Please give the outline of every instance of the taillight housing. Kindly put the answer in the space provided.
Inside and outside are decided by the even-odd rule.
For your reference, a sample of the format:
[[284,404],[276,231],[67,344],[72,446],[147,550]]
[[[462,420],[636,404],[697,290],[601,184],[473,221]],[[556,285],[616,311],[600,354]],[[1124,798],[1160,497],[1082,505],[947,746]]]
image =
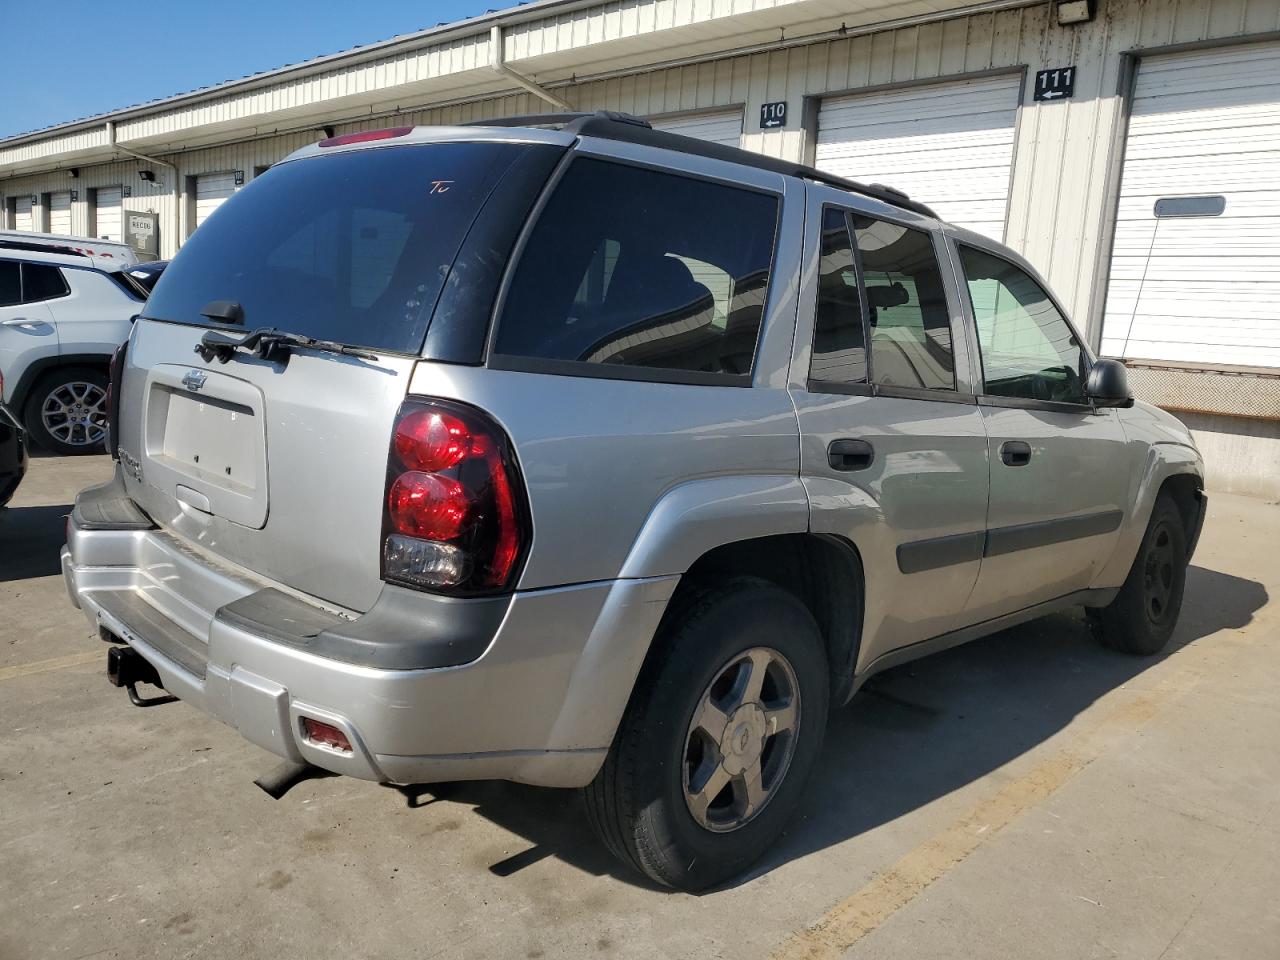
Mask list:
[[128,338],[113,352],[109,365],[109,381],[105,399],[106,417],[106,447],[113,460],[119,460],[119,432],[118,428],[121,386],[128,343]]
[[482,412],[464,404],[440,399],[412,398],[401,404],[392,434],[384,496],[381,571],[383,580],[417,589],[457,596],[476,596],[503,593],[513,589],[530,540],[527,498],[510,442],[501,428]]

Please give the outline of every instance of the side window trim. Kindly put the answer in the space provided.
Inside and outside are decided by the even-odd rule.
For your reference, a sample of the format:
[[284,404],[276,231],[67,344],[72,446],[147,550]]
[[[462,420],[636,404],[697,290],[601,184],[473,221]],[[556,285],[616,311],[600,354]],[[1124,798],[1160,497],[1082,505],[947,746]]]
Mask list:
[[1075,339],[1085,363],[1085,376],[1092,368],[1096,358],[1091,354],[1087,343],[1047,284],[1000,251],[948,236],[949,255],[953,263],[953,272],[961,298],[969,341],[977,359],[974,375],[978,389],[977,402],[982,406],[1024,409],[1037,409],[1052,412],[1077,412],[1097,410],[1092,402],[1077,403],[1002,396],[986,393],[986,374],[976,316],[961,253],[966,248],[1001,261],[1026,274],[1036,285],[1053,306]]

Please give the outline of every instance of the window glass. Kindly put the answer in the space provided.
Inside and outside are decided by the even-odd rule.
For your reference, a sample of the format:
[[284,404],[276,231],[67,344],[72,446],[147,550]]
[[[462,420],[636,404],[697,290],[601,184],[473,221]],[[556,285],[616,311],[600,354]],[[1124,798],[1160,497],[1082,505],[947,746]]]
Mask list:
[[53,266],[27,263],[22,265],[23,275],[23,301],[28,303],[51,299],[66,295],[69,291],[60,270]]
[[21,300],[20,269],[18,262],[6,261],[0,261],[0,306],[9,306],[18,304]]
[[763,314],[778,215],[777,198],[710,182],[584,157],[575,161],[553,193],[533,230],[509,288],[496,339],[495,353],[519,357],[746,376],[750,373]]
[[962,245],[960,253],[979,339],[986,393],[990,395],[1063,402],[1086,403],[1084,387],[1086,368],[1085,355],[1072,330],[1043,289],[1025,272],[1007,261]]
[[871,331],[871,371],[875,384],[915,388],[951,389],[955,387],[953,349],[949,317],[942,277],[931,237],[927,232],[855,214],[853,218],[856,241],[861,258]]
[[856,272],[854,254],[845,213],[835,208],[825,208],[823,221],[813,349],[810,377],[813,381],[848,383],[865,383],[867,379],[867,363],[861,301]]
[[239,301],[245,313],[245,328],[267,327],[354,345],[414,354],[421,350],[430,316],[468,230],[496,184],[523,153],[542,147],[505,143],[470,142],[390,146],[329,154],[278,164],[227,199],[215,216],[192,235],[158,281],[144,309],[145,317],[208,326],[200,311],[213,300]]

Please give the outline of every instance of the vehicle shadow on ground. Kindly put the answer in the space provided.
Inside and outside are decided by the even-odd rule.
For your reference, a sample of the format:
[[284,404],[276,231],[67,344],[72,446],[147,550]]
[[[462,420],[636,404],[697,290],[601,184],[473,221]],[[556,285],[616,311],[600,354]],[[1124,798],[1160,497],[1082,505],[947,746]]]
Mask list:
[[10,507],[0,514],[0,582],[4,582],[55,575],[61,572],[60,551],[65,541],[65,518],[72,510],[70,503],[66,505]]
[[[883,673],[871,680],[847,706],[832,712],[823,752],[799,812],[782,840],[734,887],[788,862],[850,839],[919,808],[999,768],[1051,737],[1107,692],[1125,684],[1162,659],[1132,657],[1107,650],[1094,641],[1082,610],[1045,618]],[[497,783],[466,783],[399,788],[411,806],[428,806],[437,801],[466,804],[500,826],[526,839],[531,845],[489,868],[498,876],[507,876],[552,855],[592,874],[607,873],[639,886],[651,885],[612,859],[591,833],[577,792]],[[1270,598],[1262,584],[1198,567],[1190,568],[1181,624],[1164,658],[1221,630],[1245,627]]]

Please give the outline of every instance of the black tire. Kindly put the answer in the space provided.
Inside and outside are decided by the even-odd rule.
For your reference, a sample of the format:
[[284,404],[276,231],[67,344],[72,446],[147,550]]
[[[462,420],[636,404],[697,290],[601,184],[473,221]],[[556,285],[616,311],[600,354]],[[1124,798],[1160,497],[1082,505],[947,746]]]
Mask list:
[[[742,873],[775,842],[795,810],[822,744],[828,713],[830,677],[821,634],[809,611],[795,596],[761,579],[741,576],[703,590],[667,617],[657,639],[654,654],[643,670],[607,758],[596,779],[584,790],[589,821],[606,846],[618,857],[661,885],[692,891],[718,885]],[[764,650],[777,660],[766,660],[764,688],[754,703],[770,710],[786,699],[771,700],[784,685],[794,684],[799,700],[793,741],[785,734],[765,734],[759,760],[772,784],[767,795],[741,825],[716,831],[697,821],[685,796],[688,754],[694,713],[710,689],[732,669],[751,671],[746,652]],[[745,725],[733,719],[723,730],[732,752]],[[737,780],[716,796],[733,798],[746,783]],[[746,701],[732,717],[742,717],[751,708]]]
[[[24,408],[24,423],[33,441],[48,451],[63,455],[76,455],[100,453],[105,449],[105,395],[109,380],[105,372],[91,367],[60,367],[41,376],[30,390]],[[64,436],[58,436],[51,431],[45,417],[46,405],[61,404],[61,400],[73,400],[75,394],[84,394],[86,399],[96,399],[96,404],[79,409],[72,406],[67,415],[50,416],[55,429]]]
[[1161,495],[1157,499],[1147,528],[1132,567],[1118,595],[1107,607],[1092,612],[1092,619],[1101,640],[1112,649],[1135,655],[1150,656],[1163,651],[1176,626],[1185,588],[1186,569],[1188,564],[1186,533],[1180,511],[1171,498]]

